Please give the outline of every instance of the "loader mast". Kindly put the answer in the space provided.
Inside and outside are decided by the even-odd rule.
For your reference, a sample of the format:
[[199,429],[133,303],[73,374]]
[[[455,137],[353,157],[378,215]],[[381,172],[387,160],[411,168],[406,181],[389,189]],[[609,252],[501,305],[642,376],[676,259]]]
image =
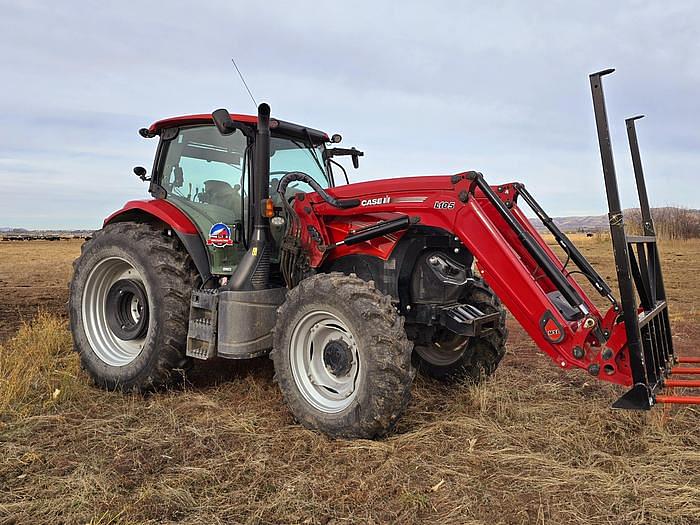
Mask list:
[[626,235],[616,176],[602,82],[602,77],[611,73],[613,68],[590,74],[590,79],[598,138],[609,209],[609,220],[624,321],[633,387],[612,406],[617,408],[648,409],[657,401],[670,400],[656,397],[671,373],[684,373],[673,367],[676,362],[656,236],[655,236],[636,133],[635,122],[640,116],[626,119],[626,124],[643,224],[644,236],[630,236]]

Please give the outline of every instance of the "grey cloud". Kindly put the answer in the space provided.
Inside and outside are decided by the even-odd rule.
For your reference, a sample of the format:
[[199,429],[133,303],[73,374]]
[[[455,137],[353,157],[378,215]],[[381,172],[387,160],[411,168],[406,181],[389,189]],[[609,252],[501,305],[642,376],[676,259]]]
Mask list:
[[[695,2],[434,2],[428,3],[209,2],[205,5],[188,2],[0,2],[0,67],[4,74],[0,105],[0,181],[6,190],[0,196],[0,224],[36,227],[98,227],[103,216],[127,199],[144,197],[146,188],[129,173],[134,164],[150,165],[154,143],[136,136],[136,129],[166,115],[207,112],[221,105],[237,112],[252,112],[252,106],[229,61],[235,55],[258,100],[267,100],[281,117],[344,135],[346,142],[367,150],[360,172],[350,172],[355,180],[480,169],[494,181],[523,180],[554,215],[603,213],[604,202],[587,75],[597,68],[613,66],[619,70],[606,84],[617,161],[625,205],[635,205],[622,118],[641,111],[649,117],[638,125],[653,204],[700,205],[691,188],[700,156],[698,85],[700,81],[700,14]],[[41,202],[41,215],[31,212]]]

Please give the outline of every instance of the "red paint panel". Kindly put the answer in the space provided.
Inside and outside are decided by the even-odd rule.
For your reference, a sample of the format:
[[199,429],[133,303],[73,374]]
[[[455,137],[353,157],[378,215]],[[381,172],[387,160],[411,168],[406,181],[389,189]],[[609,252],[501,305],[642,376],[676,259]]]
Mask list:
[[165,200],[161,199],[154,199],[152,200],[136,200],[127,202],[123,207],[106,218],[103,225],[118,221],[120,217],[125,214],[140,211],[155,217],[167,224],[175,230],[184,234],[198,234],[198,231],[193,223],[185,214],[172,204]]

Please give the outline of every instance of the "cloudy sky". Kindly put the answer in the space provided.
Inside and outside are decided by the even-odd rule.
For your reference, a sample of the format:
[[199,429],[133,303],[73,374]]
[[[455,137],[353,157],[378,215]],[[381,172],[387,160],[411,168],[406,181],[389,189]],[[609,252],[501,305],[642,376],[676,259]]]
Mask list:
[[696,2],[410,2],[252,2],[248,1],[170,2],[0,1],[0,225],[39,228],[96,228],[103,217],[128,200],[147,196],[146,187],[130,172],[134,165],[150,166],[155,143],[138,137],[137,129],[159,118],[226,107],[235,112],[255,111],[229,60],[234,55],[258,101],[269,101],[275,116],[344,135],[344,145],[355,145],[366,152],[359,171],[350,172],[353,181],[409,175],[452,173],[469,169],[481,170],[491,182],[524,181],[552,215],[604,214],[605,203],[587,74],[610,66],[618,69],[606,82],[606,93],[624,205],[636,205],[623,119],[638,112],[648,115],[638,126],[652,205],[700,206],[696,185],[700,154],[700,5]]

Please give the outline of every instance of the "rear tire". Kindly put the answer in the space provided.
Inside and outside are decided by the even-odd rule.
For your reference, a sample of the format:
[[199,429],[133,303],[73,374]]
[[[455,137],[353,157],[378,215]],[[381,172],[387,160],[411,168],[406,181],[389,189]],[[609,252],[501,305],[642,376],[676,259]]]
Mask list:
[[274,347],[270,355],[275,367],[275,378],[292,413],[299,422],[308,428],[319,430],[333,437],[370,438],[384,435],[392,429],[408,404],[414,372],[411,362],[411,344],[405,334],[402,318],[393,306],[390,298],[377,290],[372,282],[366,282],[353,275],[332,273],[315,275],[304,280],[287,294],[286,302],[280,307],[274,337]]
[[185,354],[191,291],[198,278],[190,258],[176,237],[167,235],[162,229],[150,224],[123,222],[106,225],[83,244],[81,255],[74,263],[74,274],[71,282],[69,302],[70,324],[76,352],[80,355],[81,364],[97,385],[111,390],[134,391],[151,390],[182,378],[184,370],[192,364]]
[[507,313],[494,293],[482,279],[476,279],[461,301],[475,306],[485,313],[501,312],[496,328],[491,332],[483,336],[471,338],[457,335],[445,329],[437,333],[436,340],[430,345],[416,345],[413,354],[413,365],[421,372],[435,379],[447,382],[466,381],[477,383],[494,372],[506,352],[505,345],[508,333],[505,322]]

